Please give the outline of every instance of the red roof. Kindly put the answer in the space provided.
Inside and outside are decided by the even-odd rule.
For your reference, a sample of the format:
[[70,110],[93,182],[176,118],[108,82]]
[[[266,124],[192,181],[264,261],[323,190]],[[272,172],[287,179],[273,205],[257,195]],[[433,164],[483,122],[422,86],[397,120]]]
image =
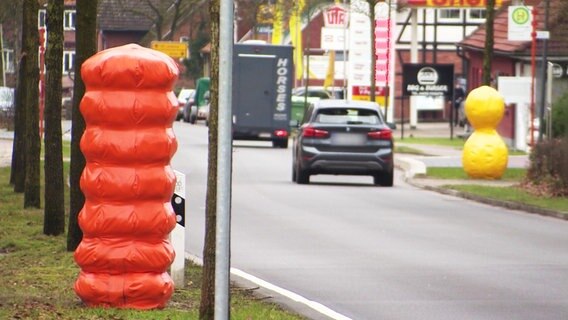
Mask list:
[[[548,45],[549,55],[554,56],[568,56],[568,29],[562,26],[568,21],[567,9],[568,11],[568,1],[564,0],[550,0],[549,21],[550,38]],[[530,55],[531,41],[508,41],[508,8],[511,2],[509,1],[495,12],[494,27],[494,53],[498,55],[507,55],[526,56]],[[460,46],[474,50],[483,50],[485,46],[486,28],[484,24],[461,42]],[[537,30],[544,30],[545,10],[545,1],[537,0],[525,0],[525,5],[537,6],[538,13],[536,17],[537,23]],[[541,41],[537,41],[537,49],[540,52]]]

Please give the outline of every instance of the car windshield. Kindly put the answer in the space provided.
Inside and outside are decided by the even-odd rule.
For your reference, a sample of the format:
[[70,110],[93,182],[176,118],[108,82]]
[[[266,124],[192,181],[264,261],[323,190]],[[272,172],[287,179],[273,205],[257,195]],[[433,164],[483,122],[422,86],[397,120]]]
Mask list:
[[364,109],[346,108],[331,108],[327,109],[322,109],[318,111],[315,118],[315,122],[325,124],[361,124],[374,125],[382,123],[377,112],[373,110]]

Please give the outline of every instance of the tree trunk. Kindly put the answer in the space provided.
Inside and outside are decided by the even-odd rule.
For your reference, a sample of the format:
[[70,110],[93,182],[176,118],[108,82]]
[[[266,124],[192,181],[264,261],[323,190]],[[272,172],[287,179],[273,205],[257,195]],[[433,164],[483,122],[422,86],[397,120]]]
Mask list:
[[495,0],[487,0],[486,9],[486,33],[484,53],[483,60],[483,67],[482,84],[490,86],[492,81],[492,77],[491,73],[492,69],[493,51],[494,39],[494,32]]
[[[14,136],[12,153],[10,182],[14,187],[14,192],[19,193],[24,193],[25,177],[25,146],[23,137],[25,130],[25,95],[23,94],[25,90],[25,84],[27,80],[25,76],[25,70],[27,62],[27,55],[23,51],[18,66],[18,73],[17,86],[15,94],[14,124]],[[22,37],[25,37],[25,23],[23,23]]]
[[3,52],[4,48],[3,24],[1,20],[0,23],[0,87],[7,86],[4,82],[5,75],[4,70],[4,64],[7,64],[7,61],[4,61],[4,56]]
[[[24,162],[25,162],[23,146],[23,139],[24,123],[22,115],[23,113],[23,88],[22,82],[24,79],[24,66],[26,58],[23,51],[18,60],[17,66],[18,70],[16,82],[14,116],[14,137],[12,149],[12,153],[10,179],[10,184],[14,186],[14,191],[20,193],[24,191],[24,181],[25,177],[24,170]],[[5,13],[9,12],[10,18],[16,21],[16,26],[13,31],[15,40],[19,38],[23,43],[23,26],[24,28],[23,17],[22,2],[18,1],[9,5],[9,7],[7,2],[3,2],[2,7]],[[18,48],[21,48],[20,41],[14,41],[14,52],[20,52]],[[4,16],[2,21],[7,21],[8,17]]]
[[77,20],[76,29],[76,55],[74,68],[75,72],[73,99],[71,153],[70,174],[70,203],[69,228],[67,242],[67,251],[74,251],[82,240],[82,232],[78,224],[78,215],[84,204],[85,198],[83,193],[80,188],[80,178],[85,166],[85,159],[80,149],[80,140],[85,130],[85,121],[79,109],[80,102],[85,92],[85,86],[82,80],[80,71],[82,63],[91,56],[97,52],[97,36],[96,29],[98,0],[77,0],[76,5],[76,16]]
[[375,18],[375,9],[376,0],[368,0],[369,8],[370,25],[371,43],[371,60],[370,93],[370,101],[376,101],[376,49]]
[[215,288],[215,273],[216,231],[217,209],[216,205],[217,195],[217,152],[218,140],[217,136],[218,130],[218,99],[219,55],[219,42],[220,34],[219,30],[220,18],[220,0],[211,0],[210,5],[211,41],[211,63],[210,106],[208,160],[207,195],[206,196],[206,215],[205,242],[203,252],[203,274],[201,288],[201,298],[199,312],[199,319],[204,320],[210,320],[214,319]]
[[45,131],[45,155],[44,170],[45,182],[44,227],[43,232],[47,235],[58,235],[64,233],[65,223],[64,192],[64,183],[62,149],[61,109],[62,85],[63,29],[64,0],[49,0],[47,10],[47,28],[49,33],[46,56]]
[[29,27],[25,39],[24,45],[27,57],[27,62],[25,66],[25,76],[26,80],[25,87],[25,131],[24,135],[25,147],[25,174],[24,197],[24,208],[32,207],[40,208],[40,159],[41,145],[39,129],[39,107],[38,103],[39,93],[38,85],[39,81],[38,54],[38,47],[39,39],[37,25],[37,14],[39,7],[37,0],[24,0],[24,18],[27,22]]

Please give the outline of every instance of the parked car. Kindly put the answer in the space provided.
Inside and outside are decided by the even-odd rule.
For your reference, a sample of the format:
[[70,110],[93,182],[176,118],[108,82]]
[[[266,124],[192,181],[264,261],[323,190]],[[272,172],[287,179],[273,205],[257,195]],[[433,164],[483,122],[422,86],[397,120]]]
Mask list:
[[[310,98],[329,99],[333,98],[331,92],[322,87],[314,86],[309,86],[307,89],[307,97]],[[297,87],[292,90],[292,96],[301,97],[305,97],[306,89],[306,87]]]
[[183,116],[184,107],[190,97],[195,94],[195,90],[193,89],[187,89],[185,88],[180,90],[177,97],[178,103],[178,113],[176,119],[176,120],[180,120],[184,117]]
[[323,174],[346,175],[371,175],[375,185],[388,186],[393,186],[393,140],[392,129],[395,125],[385,122],[378,104],[373,102],[326,99],[313,102],[308,107],[293,142],[292,180],[299,184],[308,184],[311,175]]
[[198,107],[197,108],[197,114],[196,119],[199,120],[204,120],[206,125],[208,125],[209,121],[210,98],[210,91],[206,91],[204,94],[204,102],[205,104]]
[[182,119],[184,122],[195,123],[195,122],[197,115],[196,93],[195,89],[189,97],[188,97],[187,101],[183,107],[182,112]]
[[209,104],[199,107],[197,117],[198,119],[205,120],[205,123],[208,127],[209,122],[209,118],[210,104]]

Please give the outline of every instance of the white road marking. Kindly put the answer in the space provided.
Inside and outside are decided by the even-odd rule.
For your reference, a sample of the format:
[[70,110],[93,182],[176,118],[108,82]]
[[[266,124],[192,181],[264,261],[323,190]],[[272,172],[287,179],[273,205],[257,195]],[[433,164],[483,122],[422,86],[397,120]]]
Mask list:
[[[335,320],[352,320],[352,319],[333,310],[320,303],[308,299],[300,295],[286,289],[280,287],[235,268],[230,268],[230,273],[254,283],[268,290],[270,290],[296,302],[303,304],[316,311]],[[186,258],[196,264],[201,265],[203,264],[202,259],[196,256],[186,253]]]

